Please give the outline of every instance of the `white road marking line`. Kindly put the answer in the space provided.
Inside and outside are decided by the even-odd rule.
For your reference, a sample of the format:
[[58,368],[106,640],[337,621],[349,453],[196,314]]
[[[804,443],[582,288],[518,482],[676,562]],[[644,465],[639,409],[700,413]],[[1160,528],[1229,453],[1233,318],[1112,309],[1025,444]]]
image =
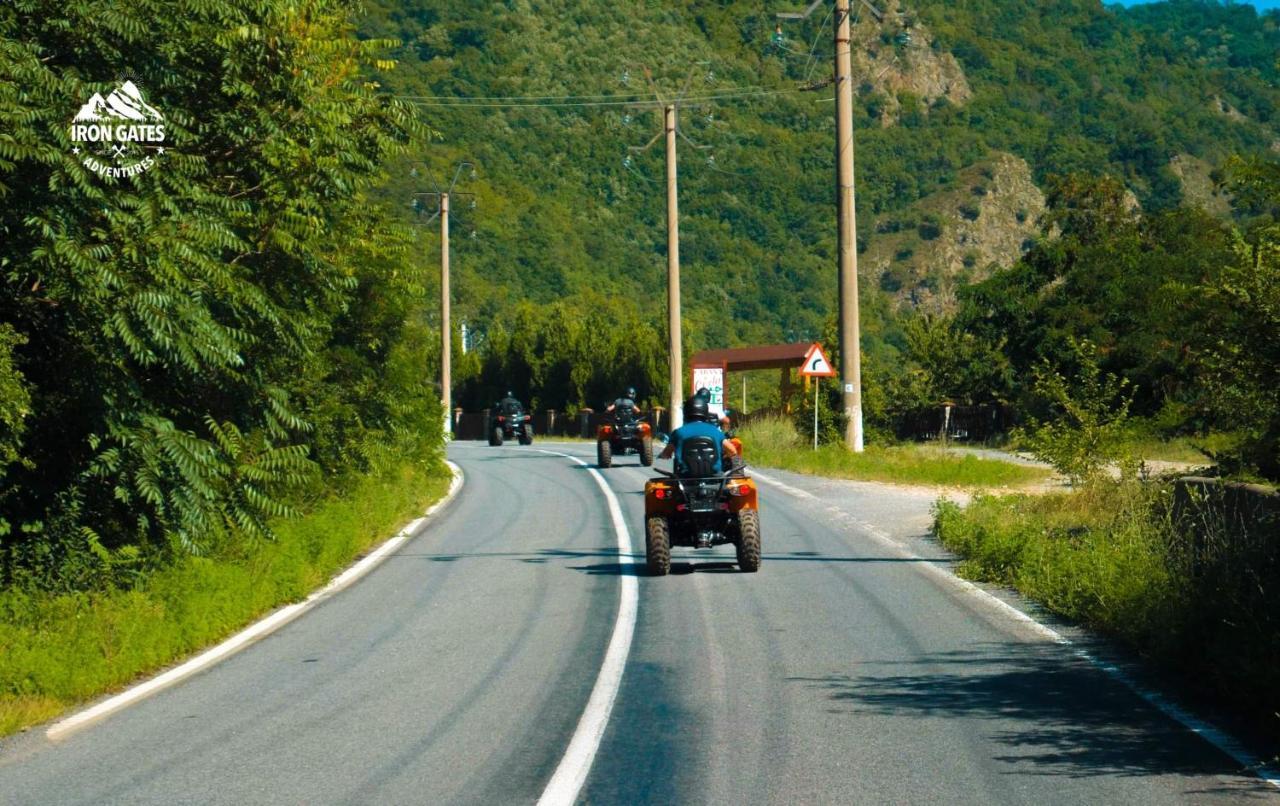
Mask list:
[[[625,570],[621,575],[620,603],[613,632],[594,687],[566,752],[538,801],[539,806],[561,806],[575,803],[590,770],[601,741],[617,696],[634,634],[638,605],[638,584],[635,576]],[[634,564],[630,557],[632,551],[631,540],[618,499],[599,472],[583,460],[568,454],[538,449],[540,452],[569,459],[586,468],[602,491],[606,499],[616,535],[620,565]]]
[[442,507],[451,501],[462,488],[464,480],[462,469],[452,462],[447,462],[453,474],[451,485],[445,497],[430,507],[424,515],[411,522],[393,537],[330,581],[325,587],[313,593],[303,601],[282,607],[228,639],[188,661],[56,723],[46,731],[46,738],[56,740],[179,682],[195,673],[215,664],[298,617],[319,603],[344,589],[366,574],[409,539]]
[[[1074,655],[1106,673],[1168,717],[1176,721],[1230,757],[1244,768],[1275,788],[1280,789],[1280,772],[1260,760],[1247,750],[1232,736],[1187,712],[1158,693],[1144,687],[1115,665],[1094,656],[1057,631],[1039,622],[1029,615],[971,582],[957,576],[948,570],[910,551],[870,523],[854,519],[838,507],[830,507],[878,543],[902,558],[918,560],[915,566],[939,582],[1002,612],[1046,639],[1069,648]],[[753,470],[751,475],[794,496],[805,499],[816,499],[813,494]]]

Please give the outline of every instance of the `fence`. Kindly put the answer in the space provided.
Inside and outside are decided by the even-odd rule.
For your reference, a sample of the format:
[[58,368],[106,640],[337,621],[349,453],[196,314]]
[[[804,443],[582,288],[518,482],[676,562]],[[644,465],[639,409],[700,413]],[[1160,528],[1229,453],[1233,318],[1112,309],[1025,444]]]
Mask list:
[[944,404],[915,411],[903,417],[899,426],[898,437],[921,440],[935,440],[942,439],[976,443],[986,442],[1006,433],[1016,423],[1011,407],[1000,405],[957,406]]

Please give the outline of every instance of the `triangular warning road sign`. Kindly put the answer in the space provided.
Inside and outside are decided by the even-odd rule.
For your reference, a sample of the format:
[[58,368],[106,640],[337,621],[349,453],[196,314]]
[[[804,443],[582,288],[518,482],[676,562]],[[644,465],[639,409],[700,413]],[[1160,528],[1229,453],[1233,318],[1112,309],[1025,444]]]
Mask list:
[[800,375],[808,377],[833,377],[837,374],[822,349],[820,344],[814,343],[806,355],[800,371]]

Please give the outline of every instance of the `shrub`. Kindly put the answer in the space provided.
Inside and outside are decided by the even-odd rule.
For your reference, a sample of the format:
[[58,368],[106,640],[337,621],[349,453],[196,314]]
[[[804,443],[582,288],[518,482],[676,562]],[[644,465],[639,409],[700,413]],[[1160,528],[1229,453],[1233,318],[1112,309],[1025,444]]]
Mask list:
[[1015,435],[1015,439],[1027,445],[1036,457],[1050,464],[1074,485],[1093,478],[1109,463],[1119,458],[1128,427],[1128,413],[1134,396],[1128,380],[1101,371],[1096,348],[1091,342],[1071,340],[1071,347],[1078,363],[1076,370],[1069,378],[1045,361],[1034,370],[1034,392],[1046,403],[1050,413],[1045,420],[1030,419],[1027,426]]

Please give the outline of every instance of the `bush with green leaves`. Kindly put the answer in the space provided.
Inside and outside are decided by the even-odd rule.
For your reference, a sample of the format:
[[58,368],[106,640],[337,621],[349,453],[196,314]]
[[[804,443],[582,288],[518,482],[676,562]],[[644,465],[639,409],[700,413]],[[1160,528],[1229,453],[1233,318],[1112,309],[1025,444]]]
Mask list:
[[[357,40],[348,21],[357,5],[347,0],[140,0],[126,4],[16,0],[0,8],[0,191],[0,235],[6,245],[0,275],[0,511],[0,581],[20,576],[48,586],[93,584],[96,557],[207,549],[219,541],[267,536],[267,518],[284,513],[305,482],[315,492],[367,464],[376,444],[407,440],[426,461],[438,461],[440,428],[436,395],[423,380],[428,353],[415,328],[424,297],[423,271],[410,256],[411,235],[368,199],[384,163],[425,131],[410,108],[377,92],[361,75],[392,42]],[[164,111],[165,152],[151,151],[157,167],[130,178],[102,178],[88,168],[69,140],[72,115],[93,93],[109,94],[122,74],[138,81],[149,104]]]
[[1132,386],[1127,380],[1101,370],[1096,346],[1087,341],[1071,341],[1075,362],[1065,371],[1046,362],[1035,369],[1034,390],[1048,413],[1042,417],[1030,417],[1026,426],[1015,435],[1015,440],[1024,444],[1038,458],[1049,463],[1075,486],[1096,477],[1111,463],[1121,458],[1123,442],[1127,432],[1128,414],[1133,398]]

